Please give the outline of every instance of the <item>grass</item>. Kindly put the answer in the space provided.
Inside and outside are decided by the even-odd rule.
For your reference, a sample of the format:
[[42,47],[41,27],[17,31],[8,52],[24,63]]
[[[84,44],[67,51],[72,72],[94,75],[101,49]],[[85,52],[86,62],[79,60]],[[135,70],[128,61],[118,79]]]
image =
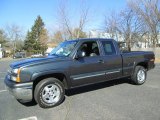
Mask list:
[[160,63],[160,58],[155,58],[155,63]]

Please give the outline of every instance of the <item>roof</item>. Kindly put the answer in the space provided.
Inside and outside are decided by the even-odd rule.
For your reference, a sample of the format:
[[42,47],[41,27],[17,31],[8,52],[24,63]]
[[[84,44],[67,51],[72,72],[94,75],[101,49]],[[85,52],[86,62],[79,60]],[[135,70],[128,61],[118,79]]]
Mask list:
[[112,41],[114,39],[101,38],[77,38],[79,39],[69,40],[65,40],[68,41],[81,41],[92,40],[96,40],[94,41],[99,40],[105,40]]

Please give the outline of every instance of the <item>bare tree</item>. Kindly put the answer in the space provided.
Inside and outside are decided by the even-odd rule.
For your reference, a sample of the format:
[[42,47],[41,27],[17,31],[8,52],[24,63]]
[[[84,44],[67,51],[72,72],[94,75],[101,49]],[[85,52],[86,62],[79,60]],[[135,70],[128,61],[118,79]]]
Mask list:
[[58,12],[59,14],[58,19],[60,26],[62,26],[65,39],[69,37],[66,36],[68,33],[71,38],[72,38],[73,34],[72,36],[72,30],[71,23],[69,22],[71,22],[69,18],[71,18],[69,16],[69,12],[66,5],[67,5],[67,1],[61,1],[60,5],[59,6]]
[[80,32],[83,31],[84,28],[88,21],[88,19],[89,7],[86,7],[84,2],[80,3],[82,4],[81,7],[82,5],[81,10],[79,23],[77,36],[75,37],[79,38],[80,36]]
[[[61,33],[64,39],[70,39],[77,38],[81,37],[82,34],[80,33],[83,32],[84,29],[87,22],[88,22],[88,18],[89,8],[85,6],[85,4],[83,0],[80,6],[81,6],[80,10],[81,8],[79,15],[79,20],[76,20],[79,22],[75,23],[78,25],[73,24],[73,17],[69,17],[71,16],[71,14],[68,9],[67,5],[67,1],[63,0],[62,0],[59,6],[58,13],[58,23],[60,24],[60,28],[62,28]],[[75,34],[75,30],[76,28],[76,32]]]
[[119,15],[118,15],[114,12],[112,12],[109,17],[107,16],[105,16],[105,22],[104,20],[105,27],[104,28],[105,32],[107,32],[108,33],[110,38],[116,38],[116,40],[118,40],[118,36],[119,30],[118,32],[119,28],[118,29],[119,25]]
[[118,40],[119,37],[123,38],[128,48],[128,50],[131,50],[132,43],[136,42],[136,38],[137,38],[141,35],[142,37],[142,35],[141,31],[143,27],[141,26],[143,26],[139,21],[139,20],[133,11],[129,8],[126,8],[124,9],[117,14],[113,13],[107,18],[106,16],[105,23],[105,29],[109,34],[111,38],[116,38]]
[[62,42],[63,40],[62,34],[61,31],[56,31],[53,36],[53,40],[57,45],[58,42]]
[[135,12],[141,21],[142,22],[147,26],[147,30],[149,34],[151,37],[151,42],[154,48],[158,42],[158,36],[160,29],[160,0],[135,0],[133,1],[129,0],[128,3],[129,7]]
[[13,47],[12,45],[13,49],[13,54],[14,54],[17,48],[17,44],[18,45],[20,44],[17,42],[21,41],[22,43],[23,36],[22,32],[22,28],[21,28],[17,25],[13,24],[11,25],[7,25],[5,29],[7,37],[10,42],[12,42]]
[[140,23],[138,18],[137,18],[132,10],[128,8],[125,9],[120,12],[120,21],[119,25],[118,30],[123,36],[127,45],[128,49],[131,50],[131,43],[133,43],[137,42],[136,38],[142,33],[140,32],[141,30],[142,25]]

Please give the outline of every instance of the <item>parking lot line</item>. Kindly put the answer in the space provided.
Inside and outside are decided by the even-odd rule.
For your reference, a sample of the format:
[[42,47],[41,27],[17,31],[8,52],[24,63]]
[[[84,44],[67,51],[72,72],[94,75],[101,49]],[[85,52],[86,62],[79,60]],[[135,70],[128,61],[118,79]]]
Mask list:
[[0,74],[6,74],[6,72],[0,72]]
[[37,120],[37,117],[35,116],[33,116],[31,117],[19,119],[17,120]]
[[0,93],[8,91],[6,90],[0,90]]

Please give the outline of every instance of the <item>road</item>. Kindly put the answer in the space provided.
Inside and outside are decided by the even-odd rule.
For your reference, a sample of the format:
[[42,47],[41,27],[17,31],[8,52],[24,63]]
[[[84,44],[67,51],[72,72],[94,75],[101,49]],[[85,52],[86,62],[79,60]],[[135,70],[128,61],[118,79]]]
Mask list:
[[148,76],[146,83],[140,86],[133,85],[125,79],[117,80],[112,81],[103,83],[79,88],[67,91],[65,99],[63,103],[55,108],[45,109],[40,108],[37,104],[30,104],[22,105],[12,96],[6,91],[4,83],[3,83],[5,75],[10,64],[14,60],[0,60],[0,120],[15,120],[27,118],[31,117],[30,120],[37,120],[35,119],[42,120],[160,120],[160,64],[157,64],[154,70],[149,71]]

